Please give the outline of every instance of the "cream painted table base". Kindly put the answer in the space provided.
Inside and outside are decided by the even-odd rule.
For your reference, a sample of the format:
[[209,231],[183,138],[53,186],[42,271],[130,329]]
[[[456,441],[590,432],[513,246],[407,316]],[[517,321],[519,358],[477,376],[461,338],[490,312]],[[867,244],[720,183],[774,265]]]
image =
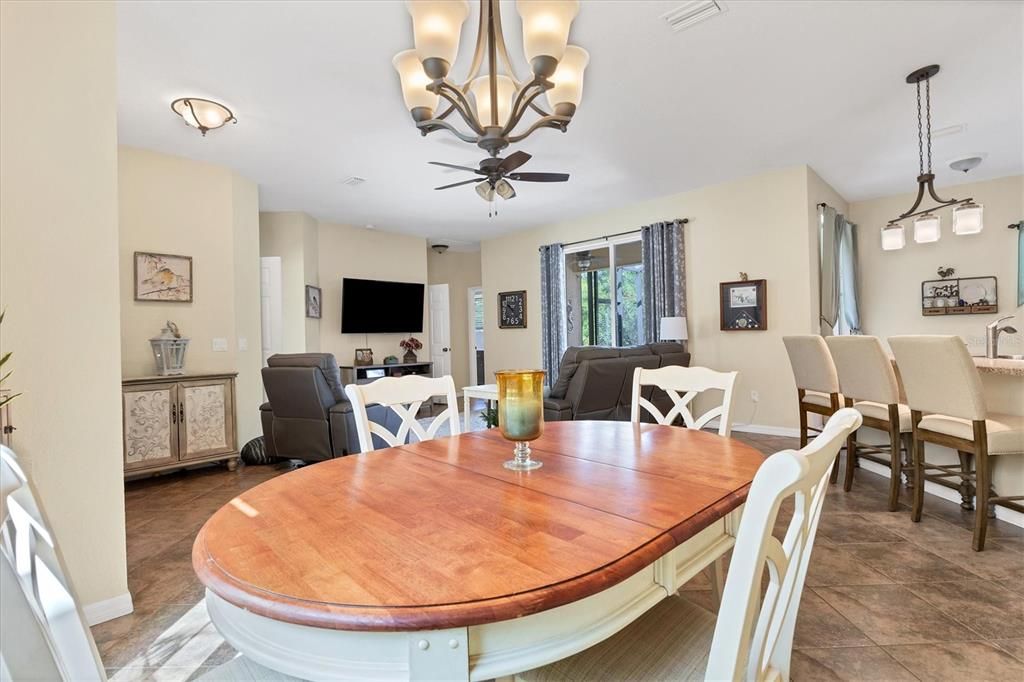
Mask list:
[[485,385],[463,387],[464,407],[464,431],[468,432],[472,430],[471,425],[471,408],[470,400],[473,399],[485,400],[489,403],[498,401],[497,384],[489,384]]
[[726,515],[632,576],[601,592],[566,605],[516,619],[443,630],[393,632],[336,630],[299,625],[268,618],[235,606],[207,589],[206,602],[210,618],[224,638],[247,658],[268,668],[307,680],[487,680],[513,675],[560,660],[599,643],[621,630],[721,557],[733,546],[742,506]]

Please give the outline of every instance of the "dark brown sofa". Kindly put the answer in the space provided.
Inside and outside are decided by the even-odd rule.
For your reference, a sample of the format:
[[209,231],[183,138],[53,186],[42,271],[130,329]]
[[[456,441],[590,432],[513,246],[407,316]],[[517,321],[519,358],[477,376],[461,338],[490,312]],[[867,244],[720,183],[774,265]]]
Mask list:
[[[670,365],[689,366],[690,355],[682,344],[673,342],[662,342],[646,345],[621,348],[599,347],[571,347],[563,355],[558,372],[557,379],[544,403],[544,416],[546,421],[580,420],[629,420],[630,415],[633,374],[637,367],[652,369]],[[643,394],[664,412],[671,408],[671,400],[664,392],[648,387]]]

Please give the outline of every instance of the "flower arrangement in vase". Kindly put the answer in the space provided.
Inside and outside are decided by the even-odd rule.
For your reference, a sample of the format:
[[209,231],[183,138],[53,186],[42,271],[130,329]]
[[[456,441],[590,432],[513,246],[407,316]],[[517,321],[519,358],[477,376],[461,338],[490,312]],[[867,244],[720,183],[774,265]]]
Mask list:
[[407,339],[403,339],[399,345],[405,352],[403,359],[405,363],[413,363],[417,362],[416,351],[423,349],[423,343],[414,337],[410,337]]

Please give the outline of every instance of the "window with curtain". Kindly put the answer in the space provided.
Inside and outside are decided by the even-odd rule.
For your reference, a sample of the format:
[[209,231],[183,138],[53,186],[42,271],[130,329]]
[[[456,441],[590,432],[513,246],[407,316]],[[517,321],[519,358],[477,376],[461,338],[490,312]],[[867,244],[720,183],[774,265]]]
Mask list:
[[830,206],[820,205],[819,210],[819,235],[820,257],[819,264],[820,286],[820,318],[822,335],[848,335],[861,333],[858,305],[858,294],[856,226]]
[[601,239],[565,248],[566,327],[568,344],[572,346],[596,345],[607,346],[629,346],[643,343],[645,338],[644,315],[643,263],[640,234],[636,233],[612,239]]

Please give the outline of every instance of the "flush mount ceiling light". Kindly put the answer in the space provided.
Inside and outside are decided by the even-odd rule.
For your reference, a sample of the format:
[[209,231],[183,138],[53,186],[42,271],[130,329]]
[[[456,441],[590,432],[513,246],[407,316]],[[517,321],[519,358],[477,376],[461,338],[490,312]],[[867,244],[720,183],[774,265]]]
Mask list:
[[172,110],[180,116],[190,126],[198,129],[204,137],[209,130],[222,127],[228,123],[238,123],[230,109],[220,103],[205,99],[191,98],[179,98],[171,103]]
[[[512,64],[502,31],[499,0],[480,0],[480,19],[473,56],[464,80],[457,82],[450,78],[451,67],[457,55],[463,25],[469,13],[469,0],[409,0],[406,5],[412,18],[415,49],[403,51],[394,57],[393,64],[399,74],[405,104],[422,136],[437,130],[446,130],[465,142],[477,145],[494,158],[510,144],[521,141],[538,129],[554,128],[565,132],[580,102],[584,71],[589,60],[587,50],[567,44],[572,21],[579,11],[579,0],[517,0],[516,9],[522,21],[523,49],[532,72],[528,79],[518,77]],[[530,110],[534,112],[533,122],[517,133],[516,129]],[[463,122],[458,127],[447,119],[454,113]],[[541,107],[540,95],[545,95],[551,112]],[[445,100],[445,109],[438,111],[439,99]]]
[[[929,65],[913,72],[906,77],[906,83],[915,85],[917,93],[919,160],[918,191],[916,199],[910,209],[888,223],[881,231],[883,250],[893,250],[901,248],[905,243],[905,229],[900,221],[910,217],[918,216],[914,221],[914,238],[917,243],[937,242],[941,235],[941,222],[939,217],[933,214],[935,210],[959,204],[953,215],[955,234],[969,234],[980,232],[982,228],[982,207],[970,198],[962,200],[956,199],[945,200],[938,196],[933,184],[935,176],[932,171],[932,142],[930,96],[930,81],[940,70],[939,65]],[[930,208],[919,210],[926,191],[936,205]],[[922,119],[922,81],[924,85],[924,119]]]

